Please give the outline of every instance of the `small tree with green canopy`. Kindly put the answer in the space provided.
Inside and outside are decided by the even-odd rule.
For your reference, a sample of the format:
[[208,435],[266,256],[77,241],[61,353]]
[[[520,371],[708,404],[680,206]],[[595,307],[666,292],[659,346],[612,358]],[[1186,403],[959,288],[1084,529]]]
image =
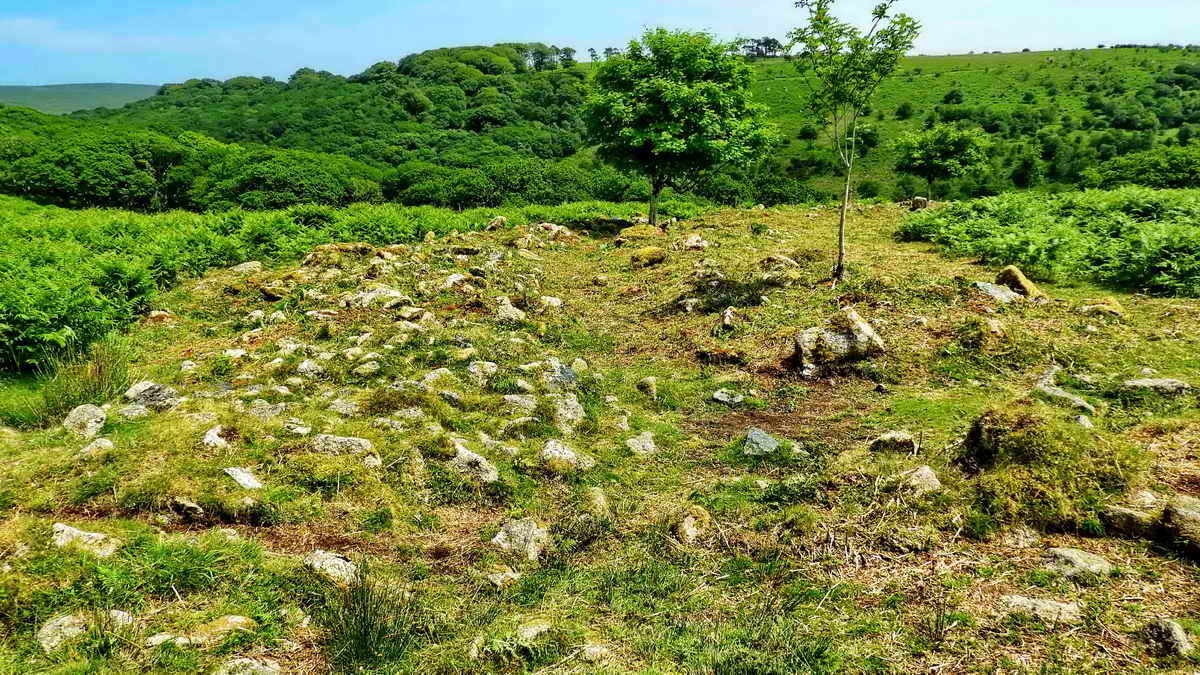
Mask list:
[[895,141],[894,147],[899,158],[896,165],[896,170],[925,179],[931,195],[934,180],[960,177],[981,170],[986,167],[988,161],[987,150],[988,141],[981,131],[963,128],[942,124],[923,131],[906,133]]
[[858,122],[881,82],[896,70],[901,59],[912,47],[920,28],[918,22],[904,14],[890,14],[897,0],[884,0],[872,10],[870,26],[864,31],[833,16],[831,10],[835,0],[797,0],[795,6],[808,11],[808,24],[789,33],[792,44],[800,49],[795,62],[809,88],[809,104],[815,113],[827,120],[831,128],[833,144],[844,169],[844,184],[838,231],[838,258],[832,274],[835,284],[843,279],[845,272],[846,246],[846,222],[851,196],[852,177],[857,151]]
[[777,141],[776,131],[766,122],[766,107],[751,102],[752,70],[738,54],[740,42],[721,43],[708,33],[658,30],[646,31],[641,41],[632,41],[627,51],[614,53],[594,68],[593,90],[586,101],[584,113],[592,139],[599,144],[599,156],[620,168],[634,170],[650,180],[650,224],[658,225],[658,200],[666,187],[687,188],[705,173],[724,165],[747,165]]

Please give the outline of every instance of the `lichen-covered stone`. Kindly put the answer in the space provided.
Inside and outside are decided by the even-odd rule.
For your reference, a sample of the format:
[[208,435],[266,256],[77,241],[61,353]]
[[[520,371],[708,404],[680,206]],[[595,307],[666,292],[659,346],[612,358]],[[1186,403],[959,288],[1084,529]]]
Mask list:
[[1028,299],[1032,300],[1045,297],[1045,294],[1031,281],[1026,276],[1020,269],[1011,265],[1004,268],[997,276],[996,283],[1007,287]]
[[836,367],[882,353],[885,349],[883,341],[873,328],[852,308],[847,307],[835,314],[827,327],[812,327],[795,338],[795,363],[803,376],[810,377],[820,375]]

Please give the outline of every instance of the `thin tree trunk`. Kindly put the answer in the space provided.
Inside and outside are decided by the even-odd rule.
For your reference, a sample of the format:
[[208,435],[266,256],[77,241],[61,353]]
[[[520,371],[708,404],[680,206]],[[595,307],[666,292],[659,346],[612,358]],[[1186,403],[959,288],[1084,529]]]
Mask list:
[[838,253],[837,260],[832,277],[835,285],[844,279],[845,271],[846,247],[846,224],[850,200],[851,184],[851,168],[848,167],[846,173],[841,208],[839,217],[838,240]]
[[658,179],[651,179],[652,191],[650,199],[649,219],[652,226],[658,227],[658,204],[661,192],[663,188]]

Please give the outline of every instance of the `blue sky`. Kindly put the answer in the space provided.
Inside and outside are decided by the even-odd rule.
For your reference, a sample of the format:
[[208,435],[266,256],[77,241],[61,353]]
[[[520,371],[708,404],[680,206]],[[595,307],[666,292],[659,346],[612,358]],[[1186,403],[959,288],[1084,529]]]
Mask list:
[[[648,26],[706,29],[726,37],[772,35],[781,38],[802,16],[787,0],[263,0],[0,0],[0,85],[93,82],[163,83],[198,77],[228,78],[237,75],[271,75],[282,79],[303,65],[350,75],[375,62],[434,47],[514,41],[540,41],[585,50],[621,45]],[[928,53],[1080,47],[1113,42],[1200,42],[1200,6],[1193,0],[908,0],[901,0],[900,7],[926,25],[916,51]],[[839,0],[837,13],[847,18],[864,17],[875,0]]]

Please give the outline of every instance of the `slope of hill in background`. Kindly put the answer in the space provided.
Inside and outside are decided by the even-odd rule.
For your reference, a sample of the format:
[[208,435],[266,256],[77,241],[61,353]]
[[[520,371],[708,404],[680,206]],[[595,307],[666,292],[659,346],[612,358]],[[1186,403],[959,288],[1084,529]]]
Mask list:
[[118,108],[130,103],[154,96],[160,87],[155,85],[105,83],[32,86],[0,86],[0,104],[26,107],[50,114],[64,114],[82,110],[101,108]]
[[[225,142],[256,142],[273,146],[341,153],[381,167],[417,160],[473,169],[512,152],[553,160],[577,154],[587,160],[578,112],[588,66],[540,71],[513,46],[435,50],[378,65],[349,78],[303,69],[285,83],[270,79],[194,80],[120,109],[78,113],[82,117],[201,131]],[[889,143],[903,131],[919,129],[929,120],[978,122],[994,137],[993,166],[987,175],[968,185],[947,186],[951,194],[976,195],[1043,184],[1078,185],[1083,169],[1102,161],[1173,139],[1182,125],[1200,125],[1200,90],[1190,90],[1186,79],[1163,84],[1177,65],[1200,63],[1200,55],[1192,49],[1144,48],[911,57],[881,89],[862,137],[870,147],[861,164],[864,196],[901,196],[908,188],[895,176]],[[837,174],[819,126],[805,112],[806,85],[790,62],[772,59],[758,62],[757,98],[770,106],[789,143],[759,170],[806,181],[822,193],[836,192]],[[950,91],[961,92],[961,103],[943,104]],[[908,114],[896,114],[904,102],[912,106]],[[1023,162],[1028,174],[1012,175]]]

